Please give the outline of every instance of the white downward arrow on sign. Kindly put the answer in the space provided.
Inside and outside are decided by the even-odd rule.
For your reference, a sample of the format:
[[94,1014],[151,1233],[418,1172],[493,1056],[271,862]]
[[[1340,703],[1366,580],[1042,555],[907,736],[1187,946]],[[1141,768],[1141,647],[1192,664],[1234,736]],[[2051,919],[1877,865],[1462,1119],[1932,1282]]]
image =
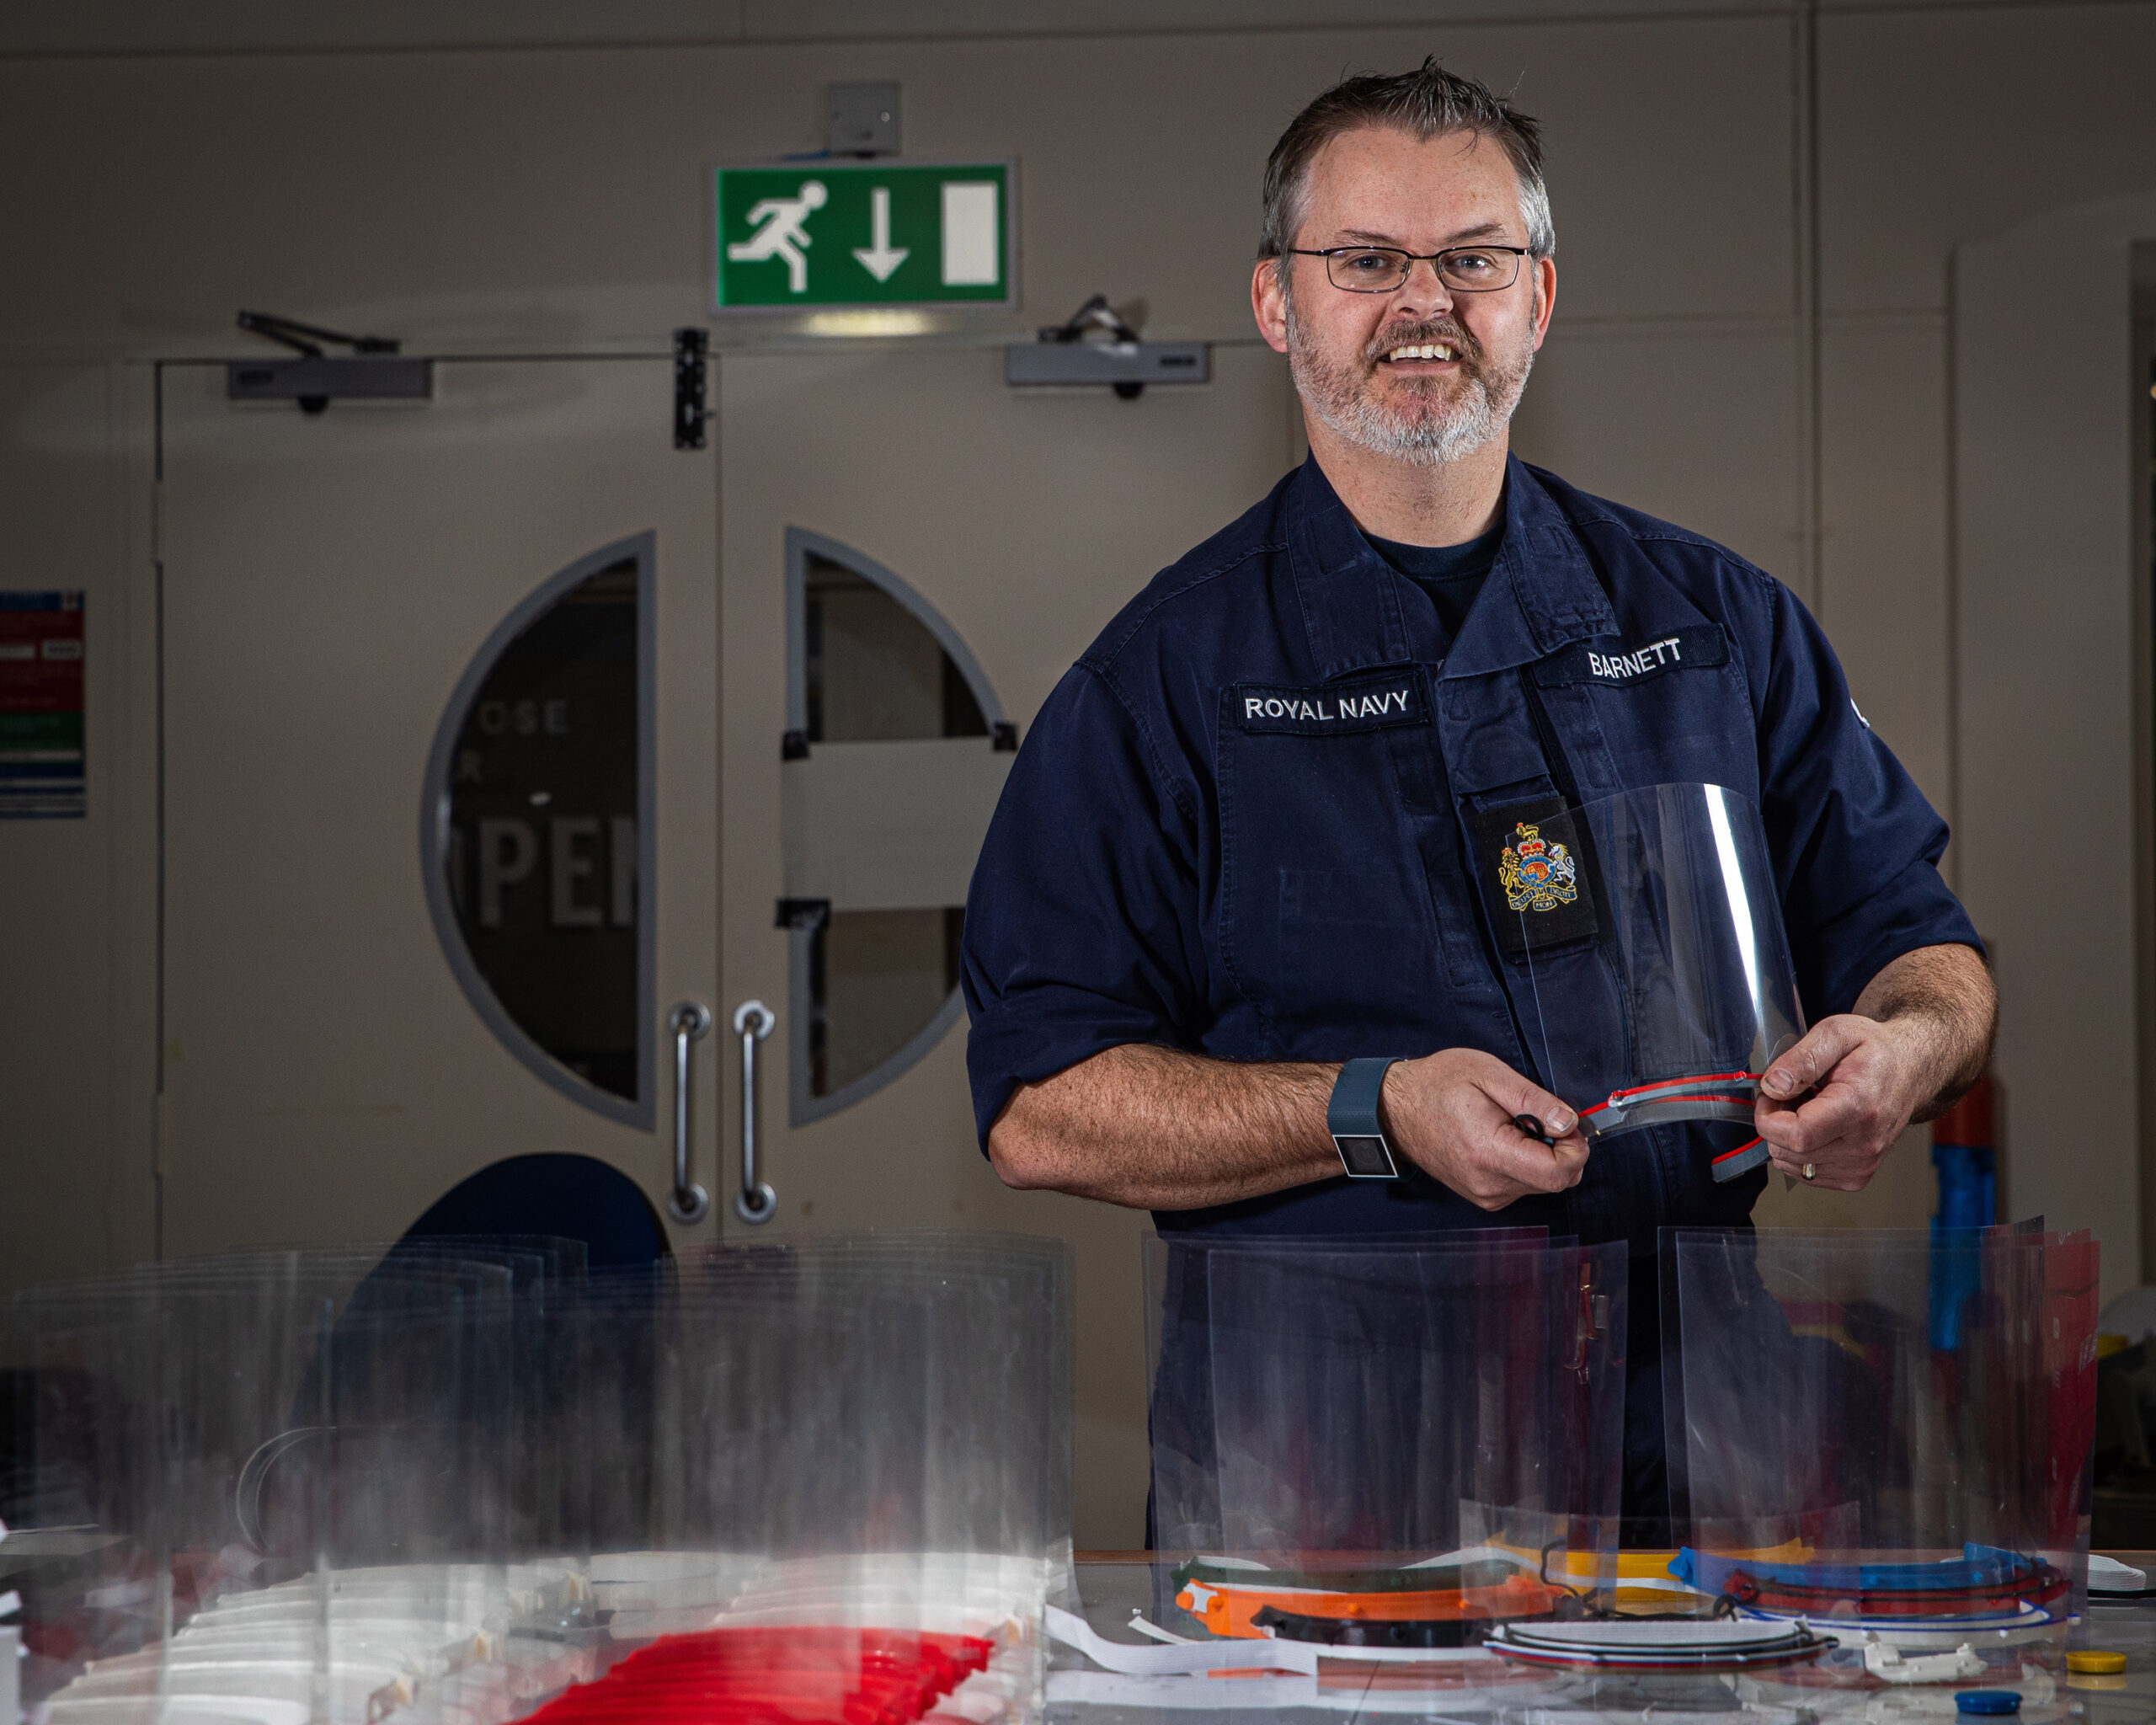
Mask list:
[[852,255],[880,283],[883,282],[910,254],[909,248],[892,248],[889,243],[890,198],[889,188],[880,187],[872,189],[872,246],[853,250]]

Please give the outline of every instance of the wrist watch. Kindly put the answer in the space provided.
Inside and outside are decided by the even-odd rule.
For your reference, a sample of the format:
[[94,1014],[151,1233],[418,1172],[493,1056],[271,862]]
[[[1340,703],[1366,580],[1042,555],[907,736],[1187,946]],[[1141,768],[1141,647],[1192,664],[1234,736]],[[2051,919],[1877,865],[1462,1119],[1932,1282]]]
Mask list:
[[1327,1124],[1347,1176],[1351,1178],[1398,1179],[1399,1169],[1380,1116],[1380,1100],[1385,1072],[1400,1057],[1367,1057],[1351,1060],[1343,1064],[1331,1092],[1327,1111]]

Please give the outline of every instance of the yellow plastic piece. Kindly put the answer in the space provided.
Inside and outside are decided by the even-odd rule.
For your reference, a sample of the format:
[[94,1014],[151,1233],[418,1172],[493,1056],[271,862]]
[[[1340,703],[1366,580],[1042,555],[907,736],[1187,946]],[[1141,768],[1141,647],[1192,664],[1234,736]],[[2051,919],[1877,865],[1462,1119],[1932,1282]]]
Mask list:
[[2067,1654],[2066,1663],[2069,1672],[2089,1674],[2111,1674],[2123,1672],[2127,1665],[2127,1657],[2123,1653],[2092,1649],[2072,1651]]

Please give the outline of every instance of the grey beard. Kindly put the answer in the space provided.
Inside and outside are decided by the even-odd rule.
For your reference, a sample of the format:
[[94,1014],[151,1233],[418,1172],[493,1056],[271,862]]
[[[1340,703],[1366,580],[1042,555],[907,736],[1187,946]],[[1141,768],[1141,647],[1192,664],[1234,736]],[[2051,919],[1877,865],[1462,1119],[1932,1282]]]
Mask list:
[[1465,398],[1452,404],[1431,398],[1427,413],[1411,414],[1390,412],[1366,390],[1367,373],[1348,367],[1328,366],[1304,344],[1291,300],[1285,309],[1291,378],[1299,393],[1326,425],[1342,438],[1374,454],[1418,466],[1434,466],[1455,461],[1490,442],[1505,430],[1521,398],[1534,358],[1532,344],[1524,345],[1515,364],[1479,365],[1464,373],[1469,387]]

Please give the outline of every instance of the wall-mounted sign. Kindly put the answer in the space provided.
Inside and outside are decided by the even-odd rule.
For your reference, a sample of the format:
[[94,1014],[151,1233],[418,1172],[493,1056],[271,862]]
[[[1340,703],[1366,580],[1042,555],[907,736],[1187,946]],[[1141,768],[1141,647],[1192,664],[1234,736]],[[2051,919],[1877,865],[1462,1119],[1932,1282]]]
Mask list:
[[83,594],[79,590],[0,591],[0,818],[79,818],[86,814]]
[[714,304],[719,309],[1017,302],[1011,163],[917,165],[814,160],[800,163],[716,169]]

